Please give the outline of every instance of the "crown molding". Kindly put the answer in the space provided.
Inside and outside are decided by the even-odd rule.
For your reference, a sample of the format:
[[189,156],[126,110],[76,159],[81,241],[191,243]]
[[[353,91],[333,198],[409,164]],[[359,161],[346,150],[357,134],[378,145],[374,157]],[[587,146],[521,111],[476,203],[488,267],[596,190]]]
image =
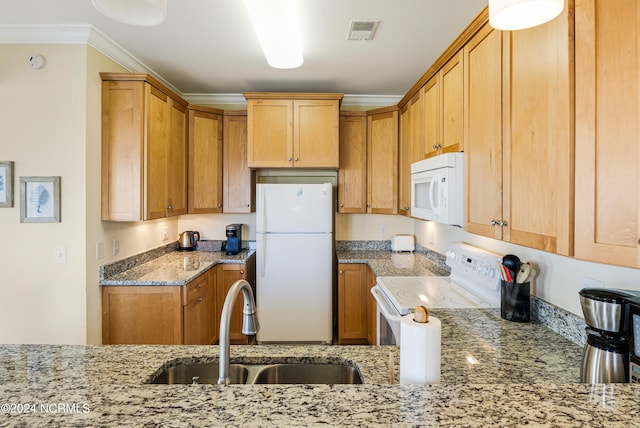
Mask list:
[[[130,72],[139,72],[151,74],[158,80],[192,104],[209,105],[246,105],[246,100],[242,94],[214,94],[192,93],[184,94],[174,86],[108,36],[89,24],[71,24],[67,25],[0,25],[0,44],[87,44],[123,67]],[[342,106],[363,106],[378,107],[395,105],[402,99],[403,95],[367,95],[345,94],[342,101]]]
[[[246,100],[242,94],[216,94],[194,93],[181,94],[183,98],[192,104],[207,105],[246,105]],[[402,95],[367,95],[345,94],[342,100],[341,106],[356,106],[379,107],[396,105],[402,99]]]

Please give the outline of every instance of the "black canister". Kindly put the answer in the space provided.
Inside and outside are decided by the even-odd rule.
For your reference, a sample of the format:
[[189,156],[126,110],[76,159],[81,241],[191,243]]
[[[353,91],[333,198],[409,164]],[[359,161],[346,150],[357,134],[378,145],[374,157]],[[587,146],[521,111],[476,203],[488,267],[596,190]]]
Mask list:
[[517,283],[501,280],[501,317],[507,320],[517,322],[530,322],[530,283]]

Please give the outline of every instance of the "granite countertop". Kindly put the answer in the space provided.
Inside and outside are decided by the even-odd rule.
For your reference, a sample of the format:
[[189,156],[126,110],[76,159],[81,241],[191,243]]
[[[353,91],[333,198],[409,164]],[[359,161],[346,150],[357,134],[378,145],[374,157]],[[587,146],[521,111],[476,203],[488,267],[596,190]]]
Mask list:
[[255,257],[255,250],[244,250],[235,255],[228,255],[224,252],[216,251],[212,252],[206,251],[191,251],[187,252],[175,251],[167,253],[144,263],[138,264],[128,269],[103,278],[99,284],[103,286],[111,286],[160,285],[185,285],[217,264],[224,263],[244,263],[252,257]]
[[390,251],[368,250],[339,250],[337,253],[338,263],[361,263],[368,264],[376,276],[445,276],[449,274],[450,269],[446,266],[444,257],[432,252],[425,254],[417,252],[409,253],[395,253]]
[[231,346],[231,361],[241,363],[302,362],[345,362],[360,368],[365,384],[360,385],[155,385],[146,383],[164,367],[183,361],[208,361],[217,359],[219,348],[215,346],[123,346],[0,345],[0,426],[28,425],[127,426],[394,426],[438,425],[461,426],[519,426],[527,424],[538,426],[638,426],[640,387],[631,384],[589,385],[578,383],[581,347],[541,325],[532,323],[520,324],[501,319],[495,310],[444,309],[431,312],[442,321],[442,383],[430,385],[397,385],[399,353],[398,347],[273,345]]

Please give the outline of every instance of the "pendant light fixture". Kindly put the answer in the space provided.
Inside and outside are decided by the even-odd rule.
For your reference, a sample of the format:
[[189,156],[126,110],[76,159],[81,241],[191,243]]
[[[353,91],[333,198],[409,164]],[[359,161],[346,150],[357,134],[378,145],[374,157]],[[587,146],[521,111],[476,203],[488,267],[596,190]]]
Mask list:
[[564,0],[488,0],[489,12],[489,22],[492,27],[501,30],[509,31],[525,29],[543,24],[557,17],[564,10]]
[[268,64],[273,68],[288,69],[300,67],[303,63],[303,58],[299,25],[298,0],[245,0],[245,4],[258,39]]
[[96,9],[104,15],[117,21],[128,24],[142,26],[152,26],[160,24],[165,20],[166,14],[166,0],[92,0],[92,3]]

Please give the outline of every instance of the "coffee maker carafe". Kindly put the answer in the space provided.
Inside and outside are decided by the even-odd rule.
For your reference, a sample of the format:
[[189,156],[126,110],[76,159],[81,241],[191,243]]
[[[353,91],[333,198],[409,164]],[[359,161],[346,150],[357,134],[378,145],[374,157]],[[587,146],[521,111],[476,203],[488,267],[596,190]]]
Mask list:
[[613,383],[628,382],[629,376],[629,345],[626,335],[626,320],[627,300],[635,294],[624,290],[591,288],[579,290],[580,301],[586,324],[587,340],[582,354],[581,373],[581,381],[592,384],[599,383]]
[[242,249],[242,224],[231,224],[226,226],[226,235],[227,239],[226,246],[226,255],[234,255],[239,253]]

